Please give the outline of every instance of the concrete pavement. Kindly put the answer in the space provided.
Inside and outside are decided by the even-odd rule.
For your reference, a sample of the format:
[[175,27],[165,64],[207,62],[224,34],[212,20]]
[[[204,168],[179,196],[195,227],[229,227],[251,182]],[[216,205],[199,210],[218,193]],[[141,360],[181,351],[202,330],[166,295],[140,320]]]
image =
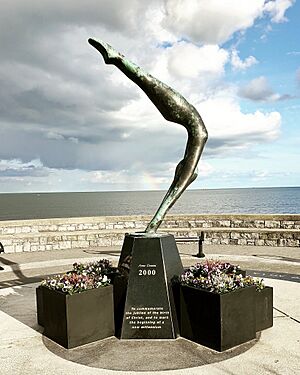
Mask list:
[[[254,374],[298,374],[300,359],[300,279],[300,248],[288,248],[224,246],[204,246],[204,251],[207,257],[225,260],[240,264],[242,268],[269,275],[274,278],[266,278],[266,284],[274,287],[274,326],[258,334],[255,340],[224,352],[219,353],[181,338],[174,340],[119,340],[111,338],[70,350],[65,349],[42,336],[42,329],[36,322],[35,288],[39,280],[45,275],[69,270],[73,262],[77,260],[87,261],[102,258],[109,258],[116,266],[121,248],[105,248],[13,254],[0,254],[0,264],[4,269],[0,274],[0,373],[4,375],[43,374],[47,375],[58,374],[131,374],[141,370],[144,374]],[[191,255],[198,253],[196,246],[179,244],[179,251],[185,267],[199,261]],[[292,281],[282,281],[282,275]]]

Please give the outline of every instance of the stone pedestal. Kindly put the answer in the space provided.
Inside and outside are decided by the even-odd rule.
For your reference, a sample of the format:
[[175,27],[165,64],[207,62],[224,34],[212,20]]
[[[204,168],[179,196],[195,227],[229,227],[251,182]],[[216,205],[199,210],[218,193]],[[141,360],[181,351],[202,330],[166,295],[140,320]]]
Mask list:
[[172,279],[182,273],[183,268],[174,237],[167,234],[153,234],[137,233],[135,234],[126,234],[120,258],[118,267],[122,274],[115,282],[116,333],[123,339],[175,339],[179,334],[178,323],[175,308],[172,286]]

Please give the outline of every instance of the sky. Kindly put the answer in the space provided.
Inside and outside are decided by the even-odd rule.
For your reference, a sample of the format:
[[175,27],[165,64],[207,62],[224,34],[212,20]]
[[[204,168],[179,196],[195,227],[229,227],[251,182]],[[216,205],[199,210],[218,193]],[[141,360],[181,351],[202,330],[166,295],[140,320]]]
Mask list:
[[154,190],[167,189],[172,181],[176,165],[183,157],[187,136],[184,127],[165,120],[141,90],[112,65],[105,65],[101,55],[86,42],[89,37],[102,39],[147,71],[182,94],[198,110],[207,128],[209,138],[199,163],[199,176],[190,189],[290,186],[300,186],[299,120],[300,116],[300,49],[299,45],[300,13],[300,2],[292,0],[88,0],[9,0],[0,3],[0,192],[108,191],[115,190]]

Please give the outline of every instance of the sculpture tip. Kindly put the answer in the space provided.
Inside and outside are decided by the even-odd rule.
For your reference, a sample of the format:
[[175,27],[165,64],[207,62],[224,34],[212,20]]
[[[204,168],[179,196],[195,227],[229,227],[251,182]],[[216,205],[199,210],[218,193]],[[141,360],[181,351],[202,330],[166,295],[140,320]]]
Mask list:
[[106,64],[114,64],[115,60],[120,59],[122,59],[124,56],[119,53],[111,46],[105,42],[101,40],[97,40],[92,38],[88,38],[88,43],[98,50],[102,55]]
[[95,39],[91,38],[89,38],[88,41],[89,44],[93,46],[94,46],[98,43],[97,42]]

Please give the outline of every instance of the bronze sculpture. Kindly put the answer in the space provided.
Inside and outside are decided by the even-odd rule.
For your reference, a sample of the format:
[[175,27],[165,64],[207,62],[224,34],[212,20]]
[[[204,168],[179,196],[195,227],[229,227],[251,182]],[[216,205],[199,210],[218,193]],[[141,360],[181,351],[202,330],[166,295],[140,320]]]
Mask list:
[[194,181],[197,176],[197,165],[208,137],[207,131],[199,113],[197,111],[194,106],[189,103],[177,92],[167,85],[155,78],[127,59],[108,44],[102,41],[89,38],[88,42],[100,52],[106,64],[113,64],[122,71],[125,75],[142,89],[157,108],[166,120],[177,123],[184,126],[188,134],[188,138],[186,147],[184,157],[176,167],[174,179],[169,189],[154,216],[149,223],[145,231],[147,233],[155,233],[169,209],[171,208],[187,187]]

